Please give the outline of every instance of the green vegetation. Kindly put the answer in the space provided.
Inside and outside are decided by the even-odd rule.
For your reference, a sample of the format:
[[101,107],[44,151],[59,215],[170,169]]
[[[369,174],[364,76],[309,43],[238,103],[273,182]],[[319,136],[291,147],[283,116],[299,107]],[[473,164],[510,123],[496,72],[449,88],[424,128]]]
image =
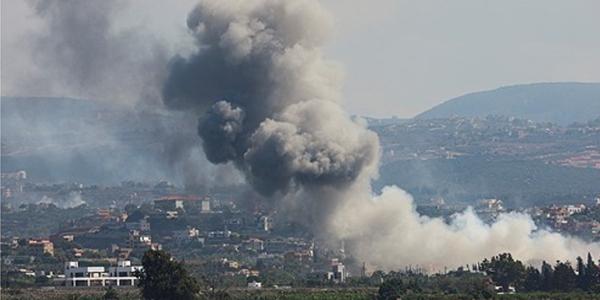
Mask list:
[[45,204],[43,203],[38,205],[34,204],[22,204],[13,212],[9,213],[3,210],[1,214],[2,220],[2,231],[3,236],[35,237],[43,236],[47,236],[58,231],[63,223],[81,218],[93,212],[87,205],[81,205],[76,207],[63,209],[53,204]]
[[[503,253],[487,259],[466,269],[462,267],[444,274],[436,274],[430,275],[411,271],[405,272],[390,272],[376,271],[369,277],[359,277],[351,278],[344,284],[327,286],[309,287],[299,281],[293,281],[299,286],[283,287],[271,287],[253,290],[221,282],[217,284],[214,277],[202,276],[202,284],[188,272],[184,263],[173,259],[167,252],[150,250],[146,252],[142,260],[144,271],[137,274],[140,278],[139,291],[131,289],[84,289],[75,291],[71,289],[58,287],[46,290],[22,288],[26,286],[33,286],[33,281],[19,288],[15,285],[2,288],[2,299],[95,299],[99,300],[118,299],[252,299],[260,300],[281,299],[357,299],[459,299],[600,299],[600,269],[590,253],[586,259],[578,257],[574,266],[569,262],[557,261],[554,265],[544,262],[540,269],[530,266],[526,266],[509,253]],[[265,283],[269,274],[260,274],[262,276],[249,278]]]
[[195,279],[189,275],[182,262],[174,260],[171,255],[163,251],[148,250],[143,256],[142,261],[143,271],[138,272],[139,282],[143,298],[148,300],[157,299],[155,300],[166,299],[196,299],[200,289]]
[[[411,273],[391,273],[384,275],[384,282],[379,286],[378,299],[441,299],[485,299],[498,298],[521,299],[582,299],[591,299],[600,298],[600,269],[589,253],[585,264],[581,258],[577,258],[577,266],[575,271],[569,262],[557,261],[554,267],[544,261],[540,271],[531,266],[526,268],[520,260],[516,260],[508,253],[502,253],[473,267],[473,271],[465,271],[461,268],[447,274],[428,275]],[[495,292],[506,293],[504,296]]]
[[488,276],[478,273],[473,273],[462,270],[458,270],[447,274],[438,274],[430,276],[424,274],[410,273],[399,273],[391,272],[385,276],[384,282],[380,285],[377,298],[381,300],[394,299],[400,298],[405,299],[436,299],[445,295],[453,295],[453,297],[468,299],[486,299],[491,298],[494,293],[494,288]]

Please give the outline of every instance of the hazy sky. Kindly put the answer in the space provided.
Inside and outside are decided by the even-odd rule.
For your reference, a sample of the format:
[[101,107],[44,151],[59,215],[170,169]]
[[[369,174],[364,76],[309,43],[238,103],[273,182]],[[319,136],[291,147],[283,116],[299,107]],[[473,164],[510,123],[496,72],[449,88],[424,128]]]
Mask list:
[[[344,90],[345,106],[349,112],[362,115],[410,117],[445,100],[469,92],[495,88],[500,86],[521,83],[556,81],[600,81],[600,1],[594,0],[555,1],[551,0],[512,0],[494,1],[472,0],[439,1],[421,0],[408,1],[390,0],[365,1],[325,0],[324,4],[336,19],[336,31],[326,51],[329,58],[339,61],[345,69],[346,77]],[[30,66],[28,54],[19,45],[29,31],[41,30],[39,22],[24,0],[2,0],[2,94],[19,94],[14,88],[14,72],[36,72]],[[185,44],[185,17],[195,1],[137,1],[119,14],[123,26],[137,26],[151,31],[175,48]]]

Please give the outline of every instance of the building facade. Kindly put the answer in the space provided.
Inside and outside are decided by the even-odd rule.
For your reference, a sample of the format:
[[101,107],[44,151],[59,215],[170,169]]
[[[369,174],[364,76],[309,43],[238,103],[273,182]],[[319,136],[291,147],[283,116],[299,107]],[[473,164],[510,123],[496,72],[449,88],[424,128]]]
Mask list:
[[116,267],[110,267],[106,268],[102,266],[94,266],[80,267],[78,262],[73,261],[65,263],[65,286],[70,287],[110,286],[136,286],[138,279],[135,275],[136,271],[142,271],[142,266],[131,266],[131,261],[119,261]]

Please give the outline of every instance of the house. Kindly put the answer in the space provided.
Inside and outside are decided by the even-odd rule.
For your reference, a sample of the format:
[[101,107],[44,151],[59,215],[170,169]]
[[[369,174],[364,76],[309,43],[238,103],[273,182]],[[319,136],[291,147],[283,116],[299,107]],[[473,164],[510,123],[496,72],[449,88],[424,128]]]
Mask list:
[[154,200],[154,208],[165,211],[175,211],[179,209],[186,210],[197,208],[201,203],[201,197],[194,195],[167,195]]
[[332,277],[331,279],[336,283],[344,283],[346,279],[347,275],[344,264],[336,259],[332,259],[331,265],[332,271],[331,270]]
[[264,241],[260,239],[256,238],[248,238],[250,239],[244,241],[243,244],[244,248],[248,250],[258,252],[262,252],[264,249]]
[[28,242],[28,246],[38,255],[50,254],[50,255],[54,256],[54,245],[50,240],[46,239],[30,239]]
[[197,228],[191,227],[186,228],[188,229],[180,230],[174,230],[172,234],[174,241],[181,244],[193,241],[198,241],[204,244],[204,240],[205,239],[200,236],[200,232]]
[[211,211],[210,200],[208,197],[204,197],[201,202],[201,212],[203,213],[207,213]]
[[87,287],[94,286],[136,286],[138,278],[135,275],[136,271],[142,271],[142,266],[131,266],[131,261],[118,261],[116,267],[110,267],[106,268],[102,266],[94,266],[80,267],[78,262],[74,261],[65,263],[65,286],[70,287],[78,287],[83,286]]
[[148,220],[148,216],[143,215],[139,218],[135,213],[133,214],[127,218],[125,224],[127,229],[132,230],[138,230],[143,232],[147,232],[151,230],[150,223]]
[[248,289],[260,289],[262,288],[262,284],[261,282],[257,282],[253,280],[254,281],[248,282]]

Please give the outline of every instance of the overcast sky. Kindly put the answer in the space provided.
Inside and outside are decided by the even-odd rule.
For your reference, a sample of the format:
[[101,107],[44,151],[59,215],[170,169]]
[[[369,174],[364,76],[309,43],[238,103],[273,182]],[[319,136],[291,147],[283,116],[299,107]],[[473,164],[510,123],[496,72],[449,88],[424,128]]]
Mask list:
[[[421,0],[408,1],[390,0],[365,1],[325,0],[324,4],[336,19],[336,32],[325,50],[329,58],[339,61],[345,69],[344,105],[350,113],[381,117],[389,116],[410,117],[450,98],[470,92],[521,83],[560,81],[600,82],[600,1],[594,0],[512,0],[494,1],[472,0],[439,1]],[[40,24],[26,2],[21,0],[1,0],[2,66],[2,95],[27,94],[27,91],[16,90],[14,82],[18,76],[10,76],[18,72],[36,72],[30,66],[28,54],[19,46],[28,32],[40,30]],[[138,1],[120,13],[122,26],[141,26],[170,44],[173,49],[185,44],[185,17],[195,1]]]

